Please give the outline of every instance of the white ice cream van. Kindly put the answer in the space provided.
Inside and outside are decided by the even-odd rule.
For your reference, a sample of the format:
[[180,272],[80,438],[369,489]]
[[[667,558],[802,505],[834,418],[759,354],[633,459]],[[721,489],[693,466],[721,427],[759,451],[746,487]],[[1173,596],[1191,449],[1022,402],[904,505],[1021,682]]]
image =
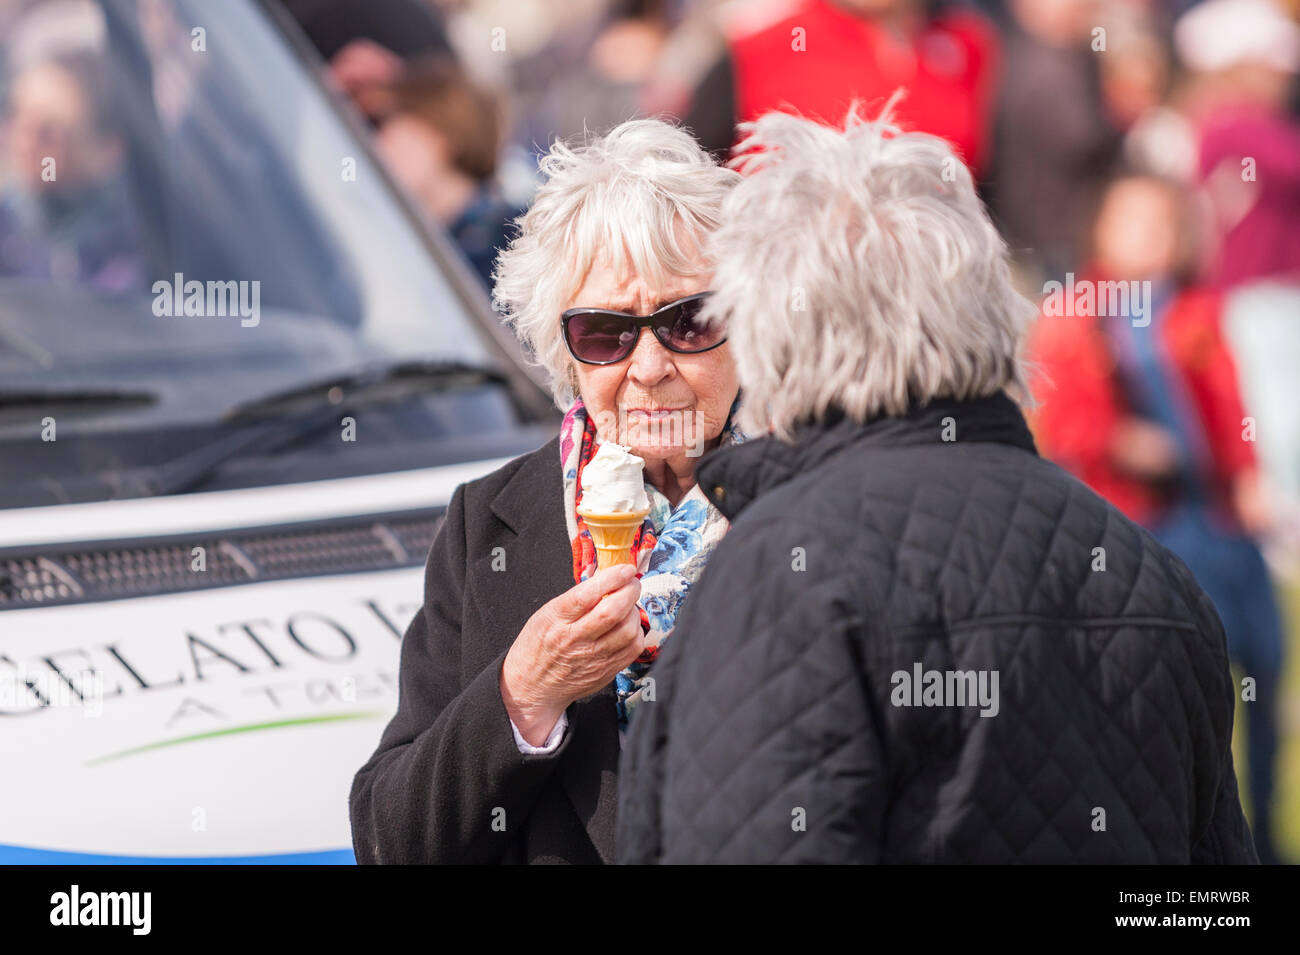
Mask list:
[[425,556],[453,488],[546,441],[557,424],[546,397],[517,360],[473,276],[442,237],[423,229],[371,158],[355,120],[320,84],[311,55],[271,2],[193,0],[0,1],[0,544],[0,862],[353,862],[346,804],[351,780],[396,708],[400,637],[421,602]]

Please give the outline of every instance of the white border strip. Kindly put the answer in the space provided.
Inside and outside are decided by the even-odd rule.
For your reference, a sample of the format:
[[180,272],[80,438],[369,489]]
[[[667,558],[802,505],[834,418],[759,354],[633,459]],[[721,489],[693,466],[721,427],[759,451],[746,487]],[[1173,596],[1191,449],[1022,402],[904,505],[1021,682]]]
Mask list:
[[6,510],[0,510],[0,548],[199,533],[444,506],[458,485],[495,471],[513,458],[498,458],[471,463],[331,480],[223,491]]

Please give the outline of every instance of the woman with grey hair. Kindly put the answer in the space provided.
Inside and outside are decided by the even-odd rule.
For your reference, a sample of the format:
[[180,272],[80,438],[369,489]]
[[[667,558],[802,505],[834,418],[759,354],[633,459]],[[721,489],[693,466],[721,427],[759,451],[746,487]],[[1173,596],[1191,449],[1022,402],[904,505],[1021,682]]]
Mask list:
[[1012,394],[1022,391],[1021,342],[1033,307],[1012,288],[1005,248],[976,196],[970,174],[943,140],[851,116],[843,132],[785,114],[767,114],[750,127],[740,164],[749,174],[729,196],[711,246],[717,262],[710,308],[730,338],[745,395],[743,427],[766,436],[711,453],[698,467],[699,483],[733,525],[683,611],[656,669],[656,698],[631,729],[620,775],[619,860],[634,862],[1247,862],[1256,858],[1239,802],[1230,748],[1234,698],[1222,628],[1209,600],[1182,562],[1105,501],[1039,455]]
[[[738,174],[715,164],[687,133],[660,121],[630,121],[581,147],[557,143],[540,164],[547,178],[495,271],[495,301],[531,355],[548,371],[564,423],[556,440],[455,491],[427,562],[425,603],[402,640],[399,708],[375,752],[353,781],[350,806],[358,862],[612,862],[616,772],[623,732],[653,694],[652,666],[673,629],[678,608],[729,525],[696,484],[693,467],[704,450],[742,440],[731,421],[739,390],[731,352],[720,328],[700,321],[712,267],[703,249]],[[630,536],[598,555],[607,515],[609,510]]]

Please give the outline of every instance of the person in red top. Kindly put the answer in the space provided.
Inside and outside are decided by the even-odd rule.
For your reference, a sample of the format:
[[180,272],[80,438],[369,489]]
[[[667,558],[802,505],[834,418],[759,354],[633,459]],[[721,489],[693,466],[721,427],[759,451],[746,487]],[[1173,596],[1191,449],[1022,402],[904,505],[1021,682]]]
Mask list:
[[[1036,425],[1051,455],[1140,524],[1157,524],[1185,481],[1194,480],[1220,522],[1257,527],[1258,474],[1253,443],[1242,438],[1247,416],[1240,398],[1234,360],[1220,332],[1221,294],[1183,281],[1171,263],[1176,237],[1161,235],[1165,223],[1174,222],[1172,187],[1148,178],[1131,178],[1111,184],[1097,226],[1098,259],[1058,307],[1049,296],[1031,341],[1031,353],[1040,373]],[[1131,294],[1133,281],[1150,283],[1150,301],[1140,303],[1132,296],[1125,314],[1115,315],[1080,303],[1082,290],[1093,292],[1090,300],[1109,299],[1107,283],[1122,282]],[[1132,393],[1153,388],[1170,398],[1172,417],[1152,400]],[[1165,374],[1176,378],[1172,388],[1160,380]]]
[[[1074,295],[1048,295],[1029,344],[1029,356],[1036,369],[1034,431],[1042,451],[1112,502],[1183,559],[1214,602],[1224,624],[1231,656],[1255,682],[1256,700],[1248,708],[1250,778],[1257,848],[1261,861],[1276,861],[1270,837],[1270,806],[1277,733],[1277,685],[1282,666],[1282,623],[1266,566],[1254,538],[1270,525],[1254,451],[1253,420],[1242,406],[1233,357],[1220,331],[1221,294],[1190,281],[1189,207],[1180,187],[1146,175],[1118,178],[1107,188],[1093,233],[1094,263],[1085,279],[1071,283]],[[1125,299],[1110,292],[1126,288],[1128,308],[1118,310],[1108,307]]]
[[734,128],[702,120],[705,112],[716,117],[718,99],[730,97],[734,122],[746,122],[772,110],[792,111],[831,125],[840,123],[854,100],[881,105],[900,87],[907,93],[892,111],[901,128],[938,135],[952,144],[978,178],[988,167],[998,38],[992,24],[971,8],[912,0],[794,0],[778,5],[782,11],[759,26],[739,18],[726,25],[727,52],[695,99],[698,105],[684,118],[707,148],[717,151],[734,143]]

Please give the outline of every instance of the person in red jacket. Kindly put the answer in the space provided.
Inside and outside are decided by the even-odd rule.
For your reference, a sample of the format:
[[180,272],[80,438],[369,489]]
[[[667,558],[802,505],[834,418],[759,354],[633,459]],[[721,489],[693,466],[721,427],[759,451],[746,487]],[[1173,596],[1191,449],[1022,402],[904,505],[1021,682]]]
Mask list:
[[1220,330],[1221,294],[1190,281],[1189,207],[1180,187],[1146,175],[1114,180],[1105,193],[1093,233],[1094,262],[1086,277],[1049,290],[1028,350],[1036,368],[1034,430],[1043,451],[1152,532],[1184,560],[1214,602],[1226,629],[1230,653],[1254,682],[1256,694],[1248,710],[1250,777],[1257,849],[1262,862],[1277,860],[1269,838],[1278,679],[1282,665],[1282,623],[1266,566],[1253,537],[1266,531],[1270,521],[1254,452],[1253,422],[1240,398],[1234,361]]
[[[702,84],[684,121],[710,150],[721,152],[734,143],[734,123],[751,121],[770,110],[792,111],[832,126],[839,123],[854,100],[879,107],[898,89],[906,90],[904,98],[892,108],[897,124],[904,129],[936,135],[950,142],[979,179],[988,167],[998,37],[991,23],[970,7],[919,0],[791,0],[768,5],[778,11],[757,24],[754,15],[736,16],[725,24],[727,51]],[[721,109],[720,101],[730,101],[730,110]]]

